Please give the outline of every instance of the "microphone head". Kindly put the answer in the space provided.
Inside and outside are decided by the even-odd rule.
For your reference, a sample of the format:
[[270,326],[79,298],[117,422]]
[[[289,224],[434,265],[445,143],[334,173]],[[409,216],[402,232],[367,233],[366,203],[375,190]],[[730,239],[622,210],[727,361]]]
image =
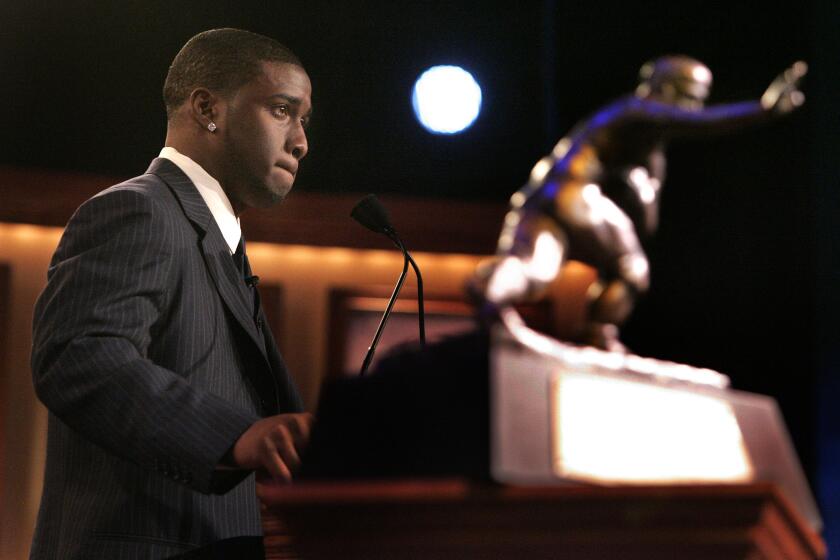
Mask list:
[[388,230],[393,230],[387,211],[373,194],[368,194],[357,203],[352,210],[350,216],[362,225],[375,233],[387,233]]

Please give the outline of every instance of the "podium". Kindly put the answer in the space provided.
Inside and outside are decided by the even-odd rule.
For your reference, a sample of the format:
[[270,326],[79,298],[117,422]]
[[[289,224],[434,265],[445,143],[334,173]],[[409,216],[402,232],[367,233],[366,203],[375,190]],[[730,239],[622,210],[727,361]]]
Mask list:
[[[775,487],[767,484],[654,487],[519,487],[479,485],[459,479],[433,481],[323,482],[273,487],[266,492],[263,519],[267,558],[316,560],[341,558],[349,560],[554,559],[692,560],[709,559],[792,560],[825,558],[825,546]],[[283,520],[288,524],[294,553],[290,553]]]
[[821,519],[773,398],[728,389],[728,378],[715,372],[628,355],[617,355],[540,339],[531,347],[498,333],[477,332],[421,351],[407,350],[383,361],[381,370],[366,378],[349,379],[325,388],[300,482],[286,487],[269,487],[263,494],[267,558],[429,559],[542,558],[818,559],[827,555],[819,535]]

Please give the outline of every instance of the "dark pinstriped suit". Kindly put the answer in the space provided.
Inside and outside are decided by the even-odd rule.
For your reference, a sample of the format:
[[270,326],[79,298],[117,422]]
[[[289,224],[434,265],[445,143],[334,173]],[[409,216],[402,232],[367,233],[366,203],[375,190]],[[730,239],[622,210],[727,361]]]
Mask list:
[[32,558],[161,558],[221,539],[261,533],[253,475],[213,469],[242,432],[261,416],[302,410],[301,402],[262,315],[254,321],[251,297],[211,213],[187,176],[168,159],[155,159],[146,174],[106,190],[83,204],[71,219],[50,265],[47,285],[35,307],[32,365],[36,391],[50,411],[45,485],[32,552]]

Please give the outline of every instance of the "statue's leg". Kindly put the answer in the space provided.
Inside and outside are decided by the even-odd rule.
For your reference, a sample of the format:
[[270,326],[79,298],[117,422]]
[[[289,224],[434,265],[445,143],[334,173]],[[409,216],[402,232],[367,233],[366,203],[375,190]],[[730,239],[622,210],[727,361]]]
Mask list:
[[595,184],[570,185],[557,199],[557,211],[570,233],[570,256],[598,268],[600,277],[599,282],[592,288],[584,339],[589,343],[608,350],[627,351],[620,342],[618,327],[624,322],[632,311],[638,295],[647,289],[649,281],[649,270],[647,258],[643,252],[631,220],[614,202],[604,196]]
[[599,290],[594,290],[593,298],[589,304],[587,321],[584,336],[586,342],[603,349],[612,351],[627,352],[626,347],[619,341],[619,326],[623,324],[633,310],[637,296],[636,290],[622,279],[616,279],[606,283],[600,283]]
[[567,238],[558,226],[556,221],[537,211],[525,208],[509,212],[499,243],[499,252],[492,262],[479,269],[478,278],[484,278],[482,289],[486,300],[497,305],[506,305],[534,301],[540,298],[550,284],[558,275],[567,253]]

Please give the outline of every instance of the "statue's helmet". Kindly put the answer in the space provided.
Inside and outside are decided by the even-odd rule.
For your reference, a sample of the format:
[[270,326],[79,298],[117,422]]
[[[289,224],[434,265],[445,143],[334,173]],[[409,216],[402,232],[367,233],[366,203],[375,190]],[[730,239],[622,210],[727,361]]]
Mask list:
[[639,75],[640,82],[636,90],[636,96],[643,98],[651,98],[661,102],[672,104],[687,108],[701,108],[710,92],[712,81],[712,73],[702,62],[686,56],[678,55],[670,55],[655,59],[644,64],[640,70]]

